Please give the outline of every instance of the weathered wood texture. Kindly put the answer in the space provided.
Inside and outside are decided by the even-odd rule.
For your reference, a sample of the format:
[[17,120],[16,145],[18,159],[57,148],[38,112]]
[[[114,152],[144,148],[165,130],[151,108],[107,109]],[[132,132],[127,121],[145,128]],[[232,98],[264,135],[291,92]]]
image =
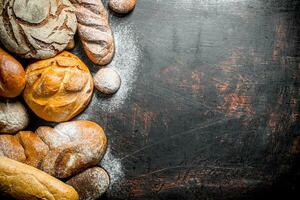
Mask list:
[[[133,26],[141,51],[141,62],[138,71],[138,76],[131,93],[124,104],[113,113],[100,112],[96,109],[84,111],[87,117],[103,125],[110,141],[111,153],[121,162],[124,177],[107,192],[106,199],[211,199],[248,198],[268,192],[277,192],[273,189],[293,186],[290,179],[298,170],[297,158],[300,151],[299,100],[300,94],[300,33],[299,1],[271,0],[138,0],[136,8],[129,16],[122,17],[111,14],[112,29],[118,25],[129,24]],[[79,48],[73,51],[92,66]],[[43,121],[37,119],[32,121],[31,128],[39,126]],[[97,67],[93,66],[91,71],[96,72]]]

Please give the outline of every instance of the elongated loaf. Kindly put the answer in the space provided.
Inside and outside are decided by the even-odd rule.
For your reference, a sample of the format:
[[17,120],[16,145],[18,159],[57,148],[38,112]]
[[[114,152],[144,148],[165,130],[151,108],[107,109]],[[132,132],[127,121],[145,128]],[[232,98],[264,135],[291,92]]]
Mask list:
[[0,135],[0,156],[4,156],[27,164],[42,170],[55,177],[60,178],[66,178],[77,174],[88,168],[96,165],[100,161],[106,150],[107,146],[107,139],[101,127],[96,123],[89,121],[85,121],[73,121],[59,124],[54,128],[43,126],[38,128],[35,133],[28,131],[22,131],[14,136],[10,135]]
[[78,30],[81,41],[84,49],[86,53],[89,58],[93,63],[101,65],[105,65],[109,63],[112,59],[114,54],[114,41],[111,29],[109,24],[107,11],[105,9],[101,1],[102,0],[70,0],[76,9],[76,14],[78,26]]
[[16,199],[29,200],[36,200],[40,199],[47,200],[78,200],[79,198],[77,193],[74,188],[47,174],[46,173],[28,165],[24,164],[8,158],[0,156],[0,193],[5,195],[10,196]]

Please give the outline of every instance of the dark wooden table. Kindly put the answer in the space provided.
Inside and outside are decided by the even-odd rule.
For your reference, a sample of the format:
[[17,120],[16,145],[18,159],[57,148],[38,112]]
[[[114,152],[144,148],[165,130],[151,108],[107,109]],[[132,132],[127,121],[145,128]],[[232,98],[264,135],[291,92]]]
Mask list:
[[[96,92],[88,109],[77,118],[95,120],[104,127],[109,139],[109,153],[101,164],[111,173],[112,184],[104,199],[228,199],[233,198],[237,199],[252,198],[258,195],[268,194],[295,187],[299,167],[298,160],[300,149],[299,99],[300,95],[300,66],[299,61],[300,24],[299,1],[277,0],[139,0],[136,9],[129,16],[118,16],[110,12],[111,24],[116,38],[117,52],[112,66],[118,69],[123,79],[123,86],[117,96],[105,97]],[[77,46],[73,52],[80,56],[90,67],[93,74],[100,68],[91,64],[83,54],[78,41]],[[33,116],[30,130],[46,123]]]

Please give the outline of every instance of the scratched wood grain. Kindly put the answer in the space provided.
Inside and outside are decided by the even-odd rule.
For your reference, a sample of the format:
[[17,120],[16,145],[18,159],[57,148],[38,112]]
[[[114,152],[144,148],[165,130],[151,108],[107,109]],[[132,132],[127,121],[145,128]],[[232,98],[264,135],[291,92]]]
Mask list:
[[[299,104],[300,72],[299,56],[300,28],[299,1],[270,0],[139,0],[136,9],[129,16],[121,17],[111,13],[111,22],[113,26],[119,23],[131,24],[137,36],[142,54],[138,75],[131,93],[124,104],[113,113],[88,112],[88,117],[103,125],[109,138],[112,153],[121,163],[124,177],[111,187],[104,198],[109,199],[240,199],[278,192],[278,189],[294,187],[296,183],[293,178],[299,171],[298,159],[300,150]],[[34,117],[30,129],[46,123]],[[90,63],[80,51],[75,51],[85,62]]]

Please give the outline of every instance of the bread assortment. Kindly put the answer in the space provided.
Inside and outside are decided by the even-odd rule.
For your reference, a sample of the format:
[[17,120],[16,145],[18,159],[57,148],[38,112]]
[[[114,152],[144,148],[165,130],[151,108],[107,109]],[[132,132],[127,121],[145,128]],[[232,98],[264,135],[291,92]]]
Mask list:
[[23,105],[23,104],[18,101],[14,100],[7,100],[3,99],[2,101],[0,98],[0,133],[11,134],[13,134],[25,128],[26,128],[29,123],[29,116],[26,109]]
[[0,47],[0,96],[5,97],[9,97],[9,98],[18,96],[23,90],[25,86],[25,72],[21,64],[14,58],[7,53],[2,49]]
[[53,128],[45,126],[39,127],[34,133],[30,131],[22,131],[14,136],[8,135],[0,135],[0,155],[8,157],[40,169],[57,178],[67,178],[76,174],[88,168],[96,165],[100,161],[106,150],[107,146],[107,139],[101,127],[96,123],[89,121],[85,121],[74,121],[62,123]]
[[107,11],[105,9],[101,1],[102,0],[71,0],[76,9],[76,14],[78,22],[78,31],[84,50],[89,58],[93,63],[101,65],[105,65],[109,63],[112,59],[114,54],[114,41],[111,29],[109,24]]
[[105,170],[99,167],[93,167],[77,175],[66,182],[68,184],[72,186],[78,192],[80,200],[93,200],[97,199],[105,193],[109,186],[109,176]]
[[4,157],[0,156],[0,186],[1,194],[3,194],[16,199],[29,200],[37,199],[50,200],[78,200],[79,198],[77,193],[74,188],[49,175],[48,174],[37,169],[14,160]]
[[110,9],[111,9],[115,12],[121,14],[126,14],[130,12],[135,8],[136,2],[138,0],[109,0],[109,5]]
[[27,78],[26,85],[23,95],[24,99],[33,112],[41,118],[48,121],[59,122],[68,121],[81,112],[88,104],[91,98],[93,91],[93,79],[88,68],[79,58],[72,54],[65,51],[52,58],[36,62],[28,66],[26,70],[26,74]]
[[[112,60],[115,50],[113,34],[110,27],[108,14],[101,0],[5,0],[0,2],[0,39],[5,48],[21,58],[31,59],[25,71],[19,61],[0,48],[0,195],[25,200],[37,199],[54,200],[95,200],[102,196],[108,188],[110,181],[108,173],[97,165],[101,160],[107,149],[107,139],[103,130],[97,123],[86,120],[69,121],[85,109],[89,103],[93,94],[94,82],[99,91],[106,94],[114,94],[120,88],[121,82],[120,75],[114,70],[110,68],[102,68],[93,78],[87,66],[76,56],[63,50],[67,49],[72,50],[75,46],[74,35],[77,30],[85,53],[92,62],[98,65],[106,65]],[[21,92],[27,106],[39,117],[49,122],[64,122],[53,127],[41,126],[34,131],[23,131],[29,123],[29,113],[19,99]],[[124,14],[133,11],[137,0],[109,0],[109,7],[116,12]],[[66,184],[57,179],[66,180],[69,179]]]
[[7,1],[0,1],[0,39],[4,46],[11,51],[25,58],[43,59],[55,56],[58,53],[64,50],[69,42],[74,36],[77,26],[76,22],[77,22],[73,7],[69,0],[30,0],[26,1],[22,0],[11,0]]

